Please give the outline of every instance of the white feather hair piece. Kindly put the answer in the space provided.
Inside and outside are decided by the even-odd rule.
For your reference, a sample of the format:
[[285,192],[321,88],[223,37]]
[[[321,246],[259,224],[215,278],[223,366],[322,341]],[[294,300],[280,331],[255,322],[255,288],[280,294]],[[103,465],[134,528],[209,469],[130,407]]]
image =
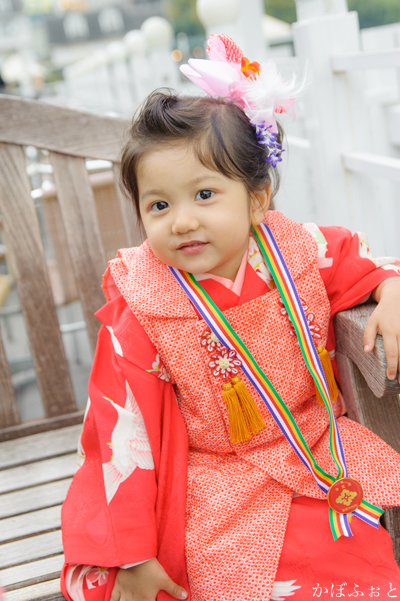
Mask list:
[[260,72],[256,78],[248,78],[242,85],[242,97],[246,105],[245,112],[252,124],[259,125],[262,123],[270,124],[274,119],[274,113],[279,113],[288,112],[294,120],[299,112],[296,103],[296,98],[308,90],[311,84],[313,77],[311,65],[307,60],[301,81],[298,84],[296,74],[293,75],[290,81],[285,81],[279,72],[276,62],[271,59],[260,64]]

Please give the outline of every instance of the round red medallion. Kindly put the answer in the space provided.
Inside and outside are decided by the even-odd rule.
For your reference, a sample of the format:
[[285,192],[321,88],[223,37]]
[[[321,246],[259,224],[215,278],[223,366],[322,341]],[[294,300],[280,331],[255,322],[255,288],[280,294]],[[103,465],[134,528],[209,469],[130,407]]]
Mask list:
[[328,504],[332,509],[341,514],[347,514],[357,510],[363,499],[363,491],[360,483],[352,478],[347,477],[338,480],[331,486],[327,494]]

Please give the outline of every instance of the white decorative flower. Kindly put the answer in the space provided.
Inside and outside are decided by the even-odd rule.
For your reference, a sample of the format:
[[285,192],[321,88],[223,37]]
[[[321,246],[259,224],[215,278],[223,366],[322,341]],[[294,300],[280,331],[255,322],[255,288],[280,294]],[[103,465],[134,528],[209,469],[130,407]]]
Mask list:
[[223,346],[215,334],[209,330],[206,330],[202,335],[201,345],[205,347],[206,347],[207,351],[210,352],[214,352],[223,348],[225,348]]
[[[314,323],[315,316],[312,312],[307,314],[308,309],[308,305],[304,299],[300,298],[301,303],[306,316],[307,321],[310,332],[313,339],[318,343],[321,339],[321,328],[318,323]],[[290,334],[294,336],[297,335],[291,319],[281,298],[279,298],[279,302],[283,305],[280,311],[282,315],[287,317],[290,325]]]
[[237,357],[235,351],[227,348],[223,347],[218,354],[212,355],[212,361],[208,364],[213,370],[213,376],[220,376],[226,378],[239,373],[238,367],[240,367],[242,363]]

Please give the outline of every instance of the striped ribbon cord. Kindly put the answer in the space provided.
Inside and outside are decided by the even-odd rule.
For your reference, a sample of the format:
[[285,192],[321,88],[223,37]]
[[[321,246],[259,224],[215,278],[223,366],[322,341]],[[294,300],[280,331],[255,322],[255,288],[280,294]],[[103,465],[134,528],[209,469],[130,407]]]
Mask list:
[[[170,267],[171,272],[211,330],[224,346],[235,351],[242,364],[242,370],[259,394],[279,427],[300,460],[311,473],[320,489],[326,494],[336,480],[347,476],[347,469],[338,427],[330,399],[328,385],[310,332],[305,314],[293,280],[271,231],[264,223],[253,229],[253,233],[279,291],[280,295],[295,329],[302,355],[327,408],[330,422],[330,450],[338,470],[336,478],[324,471],[316,462],[292,415],[273,385],[260,368],[252,355],[223,314],[196,280],[192,274]],[[348,514],[340,514],[330,508],[329,515],[331,529],[335,540],[340,536],[352,536]],[[374,527],[379,527],[379,517],[384,512],[364,500],[353,514]]]

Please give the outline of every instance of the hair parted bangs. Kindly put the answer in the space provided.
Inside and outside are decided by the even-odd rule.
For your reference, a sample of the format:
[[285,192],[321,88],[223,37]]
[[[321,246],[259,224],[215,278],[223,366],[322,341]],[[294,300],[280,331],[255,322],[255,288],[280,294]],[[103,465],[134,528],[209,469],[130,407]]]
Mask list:
[[[154,91],[147,98],[133,117],[133,122],[127,133],[128,137],[122,152],[121,161],[121,176],[123,185],[133,201],[139,218],[139,192],[137,175],[140,161],[148,152],[177,143],[189,143],[196,156],[205,167],[218,172],[231,179],[243,182],[250,195],[271,185],[272,198],[279,188],[279,173],[266,160],[267,152],[264,146],[260,144],[255,130],[242,109],[231,101],[222,98],[200,97],[180,97],[169,91]],[[280,139],[284,133],[278,125]]]

